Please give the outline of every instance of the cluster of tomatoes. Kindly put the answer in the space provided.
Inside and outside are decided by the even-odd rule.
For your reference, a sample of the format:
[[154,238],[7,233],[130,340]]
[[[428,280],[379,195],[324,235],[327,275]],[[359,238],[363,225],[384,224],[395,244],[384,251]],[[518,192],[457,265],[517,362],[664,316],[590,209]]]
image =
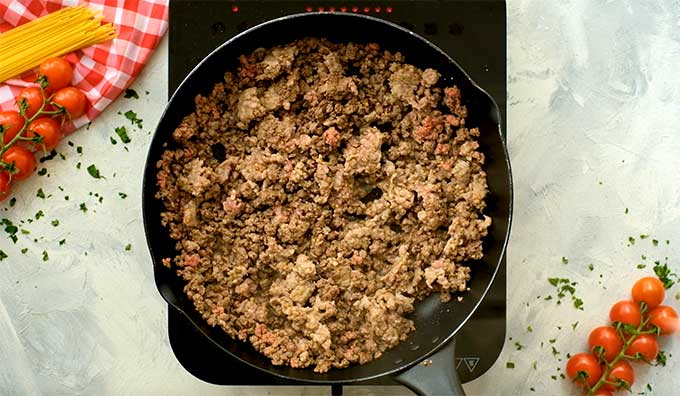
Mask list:
[[48,152],[54,149],[63,138],[62,125],[67,118],[76,118],[84,114],[87,103],[85,95],[78,89],[72,86],[73,70],[69,62],[61,58],[50,58],[41,63],[39,70],[38,86],[23,88],[16,100],[17,110],[13,110],[0,112],[0,135],[2,143],[0,147],[0,201],[9,195],[12,182],[26,179],[32,175],[36,168],[35,152],[39,151]]
[[590,353],[581,353],[571,356],[566,365],[567,377],[584,388],[587,395],[612,396],[617,389],[629,389],[635,380],[633,367],[627,361],[652,363],[661,361],[660,351],[656,336],[671,334],[679,330],[680,324],[677,312],[670,306],[661,305],[665,297],[665,286],[657,277],[644,277],[636,282],[632,289],[632,300],[622,300],[613,305],[610,311],[610,318],[612,325],[596,327],[590,334],[588,341]]

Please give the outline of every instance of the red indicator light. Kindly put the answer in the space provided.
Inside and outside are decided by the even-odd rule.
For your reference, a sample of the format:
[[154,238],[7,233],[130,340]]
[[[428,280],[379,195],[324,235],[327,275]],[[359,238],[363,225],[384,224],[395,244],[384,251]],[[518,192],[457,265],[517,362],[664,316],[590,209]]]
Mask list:
[[371,8],[370,10],[370,7],[364,7],[363,9],[364,13],[366,13],[370,12]]
[[392,13],[393,9],[393,8],[389,6],[385,8],[385,11],[388,13]]
[[375,13],[380,13],[381,11],[381,7],[375,7],[374,10]]
[[359,8],[355,6],[351,8],[352,12],[358,12]]
[[312,12],[313,10],[314,9],[310,6],[308,6],[305,8],[306,12]]
[[329,7],[329,11],[332,12],[336,11],[336,8],[334,7]]
[[318,9],[316,9],[320,12],[323,12],[325,10],[324,7],[318,7]]
[[232,12],[235,12],[233,13],[239,12],[239,7],[237,6],[233,6],[232,8]]
[[343,12],[346,12],[347,11],[347,7],[343,6],[339,9]]

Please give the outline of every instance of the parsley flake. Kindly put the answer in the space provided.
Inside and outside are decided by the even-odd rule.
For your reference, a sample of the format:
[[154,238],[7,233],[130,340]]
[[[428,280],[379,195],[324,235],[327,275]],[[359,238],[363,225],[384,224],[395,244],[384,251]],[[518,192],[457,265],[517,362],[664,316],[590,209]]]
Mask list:
[[43,199],[45,199],[45,195],[42,189],[43,188],[39,188],[36,194],[37,197]]
[[506,368],[510,369],[514,369],[515,367],[515,363],[513,362],[506,362]]
[[124,144],[128,144],[131,140],[128,135],[127,132],[126,128],[124,126],[120,126],[115,128],[115,132]]
[[0,250],[0,261],[2,261],[7,258],[8,258],[8,255],[2,250]]
[[86,204],[85,203],[81,203],[79,207],[81,211],[84,211],[82,212],[86,213],[88,209],[87,208]]
[[139,99],[139,96],[137,92],[133,89],[127,88],[124,93],[124,98],[130,98]]
[[49,256],[47,252],[48,251],[43,251],[42,254],[42,260],[45,262],[49,260]]
[[35,215],[35,219],[38,220],[42,217],[44,217],[44,212],[41,210],[39,210]]
[[60,223],[61,222],[57,219],[53,219],[55,220],[52,220],[51,224],[52,226],[57,227]]
[[561,259],[562,263],[564,264],[568,264],[569,260],[565,257],[563,256]]
[[595,270],[594,269],[594,265],[591,263],[589,264],[588,265],[588,269],[591,271]]
[[127,198],[127,194],[122,192],[119,192],[118,194],[121,199],[123,199]]
[[16,204],[16,198],[14,197],[12,198],[11,198],[9,202],[9,206],[12,207]]
[[40,176],[42,176],[46,174],[47,173],[47,169],[46,168],[42,168],[36,173]]
[[91,165],[87,167],[87,170],[91,177],[98,179],[102,178],[100,172],[94,164],[91,164]]
[[144,121],[141,119],[137,118],[137,114],[133,111],[129,110],[124,113],[124,115],[132,124],[136,126],[140,129],[144,128],[143,127],[142,122]]
[[59,245],[61,246],[65,244],[66,243],[66,239],[63,239],[59,241]]
[[22,254],[26,254],[28,250],[28,248],[22,248],[21,251]]

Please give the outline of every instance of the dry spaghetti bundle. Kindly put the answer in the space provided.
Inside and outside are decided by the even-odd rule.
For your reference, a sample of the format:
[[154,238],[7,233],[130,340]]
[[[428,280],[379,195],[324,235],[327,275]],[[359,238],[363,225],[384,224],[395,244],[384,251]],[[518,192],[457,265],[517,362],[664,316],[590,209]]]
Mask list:
[[0,82],[4,81],[38,65],[45,59],[49,57],[60,56],[82,48],[106,41],[115,37],[115,31],[112,23],[102,24],[102,16],[96,12],[84,6],[67,7],[19,26],[4,33],[0,34]]

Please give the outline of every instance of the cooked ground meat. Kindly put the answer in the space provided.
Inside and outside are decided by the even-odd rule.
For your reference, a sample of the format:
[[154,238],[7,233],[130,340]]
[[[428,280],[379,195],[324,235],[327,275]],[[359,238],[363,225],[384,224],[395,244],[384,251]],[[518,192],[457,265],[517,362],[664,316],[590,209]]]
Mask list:
[[336,44],[320,39],[306,39],[271,49],[261,49],[240,58],[239,70],[226,73],[208,96],[196,96],[195,111],[183,119],[157,165],[158,198],[166,205],[161,219],[176,242],[177,256],[163,260],[166,265],[174,264],[186,282],[185,291],[208,324],[221,327],[232,337],[249,342],[275,364],[299,368],[313,366],[316,372],[369,362],[406,338],[415,325],[407,316],[417,301],[437,291],[445,303],[453,293],[464,292],[471,272],[464,262],[482,257],[482,240],[491,221],[482,214],[487,188],[483,154],[478,151],[478,129],[466,126],[466,110],[457,87],[439,87],[439,73],[431,69],[422,70],[406,63],[402,54],[379,50],[379,45]]

